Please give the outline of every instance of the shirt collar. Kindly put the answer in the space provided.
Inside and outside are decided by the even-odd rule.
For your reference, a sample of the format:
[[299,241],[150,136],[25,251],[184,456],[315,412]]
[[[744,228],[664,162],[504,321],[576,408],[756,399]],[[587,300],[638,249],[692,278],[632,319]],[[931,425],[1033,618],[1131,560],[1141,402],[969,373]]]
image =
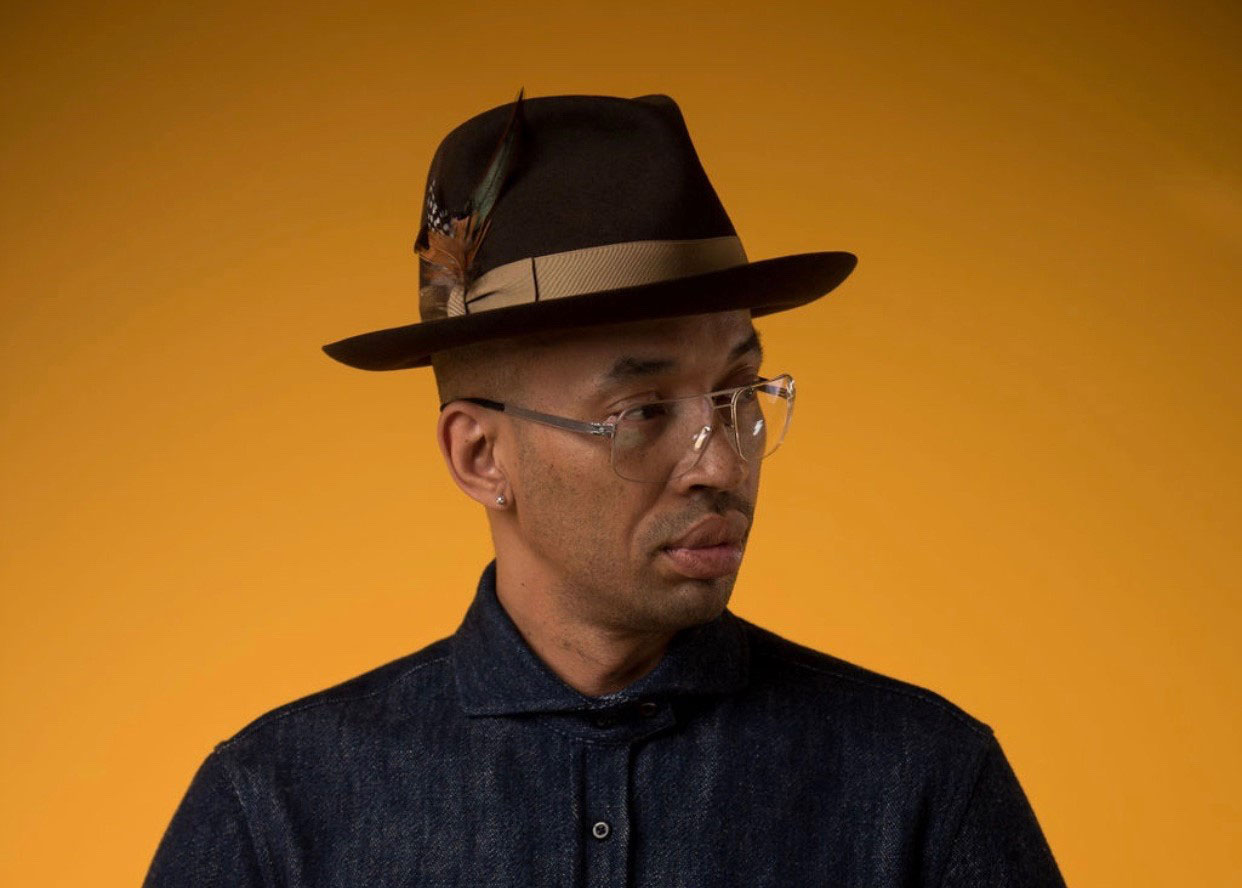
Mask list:
[[456,683],[463,708],[468,715],[494,715],[530,712],[579,711],[592,710],[643,699],[681,695],[731,693],[746,685],[749,663],[749,651],[742,621],[726,608],[718,617],[704,624],[683,629],[673,637],[657,667],[623,689],[601,697],[590,697],[571,687],[547,667],[529,647],[496,595],[496,560],[491,561],[483,571],[474,599],[453,638],[452,651]]

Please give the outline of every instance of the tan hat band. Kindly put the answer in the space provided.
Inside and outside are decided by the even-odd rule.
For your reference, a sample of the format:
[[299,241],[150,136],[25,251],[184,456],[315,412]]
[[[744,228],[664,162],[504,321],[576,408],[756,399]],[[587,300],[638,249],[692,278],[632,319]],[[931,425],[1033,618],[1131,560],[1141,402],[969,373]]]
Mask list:
[[519,260],[491,269],[472,282],[462,299],[456,288],[448,300],[447,316],[457,316],[506,307],[639,285],[704,273],[746,264],[747,258],[738,236],[682,240],[649,240],[603,245],[560,252]]

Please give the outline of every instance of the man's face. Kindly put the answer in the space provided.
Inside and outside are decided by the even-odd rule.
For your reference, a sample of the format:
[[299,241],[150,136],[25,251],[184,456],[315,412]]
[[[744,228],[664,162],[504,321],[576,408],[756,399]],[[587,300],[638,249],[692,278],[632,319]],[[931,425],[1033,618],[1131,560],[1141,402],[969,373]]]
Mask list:
[[[499,558],[507,557],[502,549],[512,545],[568,617],[619,632],[666,632],[714,619],[728,602],[751,524],[759,483],[759,462],[745,462],[732,447],[724,427],[725,410],[708,419],[715,429],[697,463],[683,474],[660,483],[642,483],[620,478],[612,468],[610,439],[571,432],[509,417],[512,446],[505,449],[505,470],[515,498],[513,533],[497,536]],[[645,401],[706,393],[751,382],[759,375],[761,355],[748,310],[586,329],[535,351],[523,367],[523,406],[564,417],[600,422]],[[725,545],[703,547],[723,537]]]

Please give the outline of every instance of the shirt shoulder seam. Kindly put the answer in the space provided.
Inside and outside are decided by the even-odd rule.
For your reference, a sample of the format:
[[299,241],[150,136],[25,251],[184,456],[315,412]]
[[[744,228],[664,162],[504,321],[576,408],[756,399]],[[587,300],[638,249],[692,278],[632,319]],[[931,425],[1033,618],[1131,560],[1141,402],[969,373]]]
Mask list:
[[990,742],[984,745],[967,777],[963,782],[954,800],[957,811],[956,821],[950,833],[950,838],[946,846],[946,851],[937,865],[939,870],[929,884],[942,887],[947,876],[956,846],[964,826],[978,786],[982,779],[988,759],[999,744],[993,734]]
[[373,697],[385,692],[399,682],[403,681],[416,672],[426,667],[450,659],[447,653],[414,665],[394,676],[372,690],[339,695],[331,695],[331,691],[323,691],[327,696],[305,702],[299,705],[293,703],[287,708],[278,709],[261,716],[229,738],[217,743],[216,750],[226,749],[258,729],[297,714],[320,707],[335,704],[346,703]]
[[225,750],[217,747],[215,754],[220,763],[226,783],[238,806],[258,864],[264,884],[270,886],[275,885],[274,866],[268,845],[262,841],[256,831],[255,819],[240,789],[235,773],[236,765],[229,760]]
[[939,699],[930,692],[924,692],[850,674],[844,671],[811,664],[769,650],[766,655],[787,664],[817,673],[827,675],[889,693],[905,696],[933,706],[947,713],[967,727],[980,738],[986,739],[994,735],[991,727],[944,700]]

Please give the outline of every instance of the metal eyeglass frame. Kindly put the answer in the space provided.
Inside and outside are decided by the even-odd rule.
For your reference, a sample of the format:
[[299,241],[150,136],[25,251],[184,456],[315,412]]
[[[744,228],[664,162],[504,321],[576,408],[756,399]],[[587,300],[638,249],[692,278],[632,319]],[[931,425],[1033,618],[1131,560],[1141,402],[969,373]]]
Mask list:
[[[646,402],[628,407],[618,412],[618,417],[632,410],[648,408],[656,405],[707,398],[713,411],[729,406],[729,427],[734,432],[730,437],[734,451],[746,462],[738,437],[736,407],[739,396],[747,390],[757,390],[783,379],[788,402],[785,426],[776,447],[782,442],[792,417],[795,392],[794,380],[791,374],[786,373],[770,378],[761,378],[748,384],[701,394]],[[516,405],[479,397],[463,397],[458,399],[492,410],[523,418],[556,428],[615,440],[616,421],[596,422],[584,421],[552,415]],[[693,440],[692,447],[700,456],[715,427],[708,425],[703,427]],[[689,471],[699,461],[697,456],[695,461],[679,474]],[[726,395],[730,398],[726,403],[716,400]],[[441,403],[441,412],[453,401]],[[614,452],[610,459],[616,472]],[[637,483],[664,483],[660,481],[643,482]]]

